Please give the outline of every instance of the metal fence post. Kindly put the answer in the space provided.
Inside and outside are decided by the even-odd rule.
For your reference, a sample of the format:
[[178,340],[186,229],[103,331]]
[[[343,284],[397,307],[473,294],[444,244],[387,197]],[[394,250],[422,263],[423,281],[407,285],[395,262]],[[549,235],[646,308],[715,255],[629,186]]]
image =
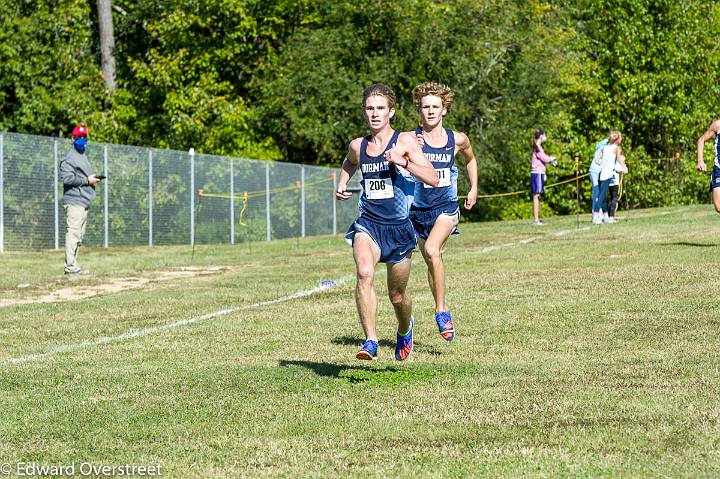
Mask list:
[[270,178],[269,163],[266,163],[266,241],[270,241],[271,237],[270,210]]
[[149,246],[153,246],[153,163],[152,150],[148,150],[148,240]]
[[333,190],[332,205],[333,219],[332,223],[333,233],[334,237],[337,233],[337,205],[336,207],[337,202],[334,197],[335,193],[337,190],[337,176],[336,172],[332,172]]
[[681,185],[680,162],[680,152],[678,151],[675,155],[675,165],[676,187],[676,199],[675,204],[680,204],[682,196],[681,193]]
[[625,180],[624,188],[625,196],[625,211],[630,211],[629,196],[629,186],[630,182],[628,176],[630,175],[626,175]]
[[[104,247],[107,248],[109,247],[109,223],[108,192],[109,184],[106,178],[103,189],[104,195]],[[107,178],[108,172],[108,159],[107,144],[104,147],[104,153],[103,168],[104,174]]]
[[4,252],[4,135],[0,133],[0,252]]
[[233,159],[234,158],[230,157],[230,244],[234,244],[235,233],[234,222],[234,180],[233,163]]
[[195,238],[194,237],[195,210],[194,206],[195,184],[194,172],[195,166],[194,162],[195,158],[195,153],[194,148],[189,148],[190,162],[190,180],[191,184],[190,189],[190,245],[194,245]]
[[575,156],[574,161],[575,159],[575,165],[576,187],[576,229],[579,229],[580,219],[579,221],[580,209],[580,196],[579,183],[580,185],[579,178],[579,156]]
[[301,237],[305,237],[306,230],[305,217],[305,166],[301,166]]
[[53,192],[54,194],[54,248],[59,250],[59,219],[58,188],[58,178],[59,174],[58,169],[58,143],[56,138],[53,142],[54,176]]

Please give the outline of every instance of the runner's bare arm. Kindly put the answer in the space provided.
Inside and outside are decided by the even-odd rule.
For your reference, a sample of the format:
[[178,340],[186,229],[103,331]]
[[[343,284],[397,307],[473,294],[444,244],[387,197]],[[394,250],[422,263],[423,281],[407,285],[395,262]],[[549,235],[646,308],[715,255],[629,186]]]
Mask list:
[[697,164],[696,169],[703,172],[707,171],[707,167],[704,161],[704,147],[705,141],[712,139],[716,135],[720,132],[720,119],[716,119],[716,120],[712,122],[707,131],[698,139],[697,146]]
[[339,180],[335,194],[337,200],[346,200],[352,197],[352,193],[347,191],[347,184],[357,170],[359,165],[359,151],[361,139],[357,138],[350,143],[347,154],[343,162]]
[[458,147],[458,152],[465,158],[467,172],[471,187],[467,195],[465,202],[465,209],[470,210],[475,204],[477,200],[478,190],[478,185],[477,162],[469,139],[466,134],[459,132],[455,132],[456,144]]
[[418,179],[424,183],[437,188],[439,181],[437,173],[430,162],[426,158],[417,142],[414,132],[404,132],[399,135],[396,146],[387,152],[386,156],[389,161],[406,169]]

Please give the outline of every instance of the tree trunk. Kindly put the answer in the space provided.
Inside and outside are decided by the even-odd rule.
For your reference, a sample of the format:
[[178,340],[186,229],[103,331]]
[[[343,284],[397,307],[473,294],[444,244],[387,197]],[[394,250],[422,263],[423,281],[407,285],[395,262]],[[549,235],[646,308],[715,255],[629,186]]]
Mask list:
[[99,22],[99,27],[101,55],[102,76],[110,93],[114,92],[116,85],[116,75],[115,52],[114,34],[112,18],[112,0],[97,0],[97,7]]

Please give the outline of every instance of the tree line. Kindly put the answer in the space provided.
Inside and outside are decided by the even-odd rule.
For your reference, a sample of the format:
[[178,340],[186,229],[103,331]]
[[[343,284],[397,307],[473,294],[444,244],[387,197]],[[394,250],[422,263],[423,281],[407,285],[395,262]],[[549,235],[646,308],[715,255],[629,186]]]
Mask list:
[[[0,29],[0,130],[65,137],[76,121],[88,124],[93,140],[183,150],[193,146],[198,152],[319,165],[340,165],[350,139],[367,132],[360,106],[363,87],[377,81],[391,86],[399,97],[394,127],[411,130],[419,121],[410,96],[414,84],[430,80],[450,84],[457,96],[445,124],[468,134],[480,161],[480,194],[527,189],[531,131],[542,126],[548,133],[547,151],[560,159],[560,166],[551,172],[551,181],[573,178],[577,156],[585,173],[594,144],[612,127],[623,130],[632,188],[625,200],[633,207],[667,204],[669,187],[673,187],[673,201],[692,202],[707,201],[707,178],[689,173],[696,138],[718,113],[720,4],[703,0],[444,0],[353,1],[267,0],[115,0],[109,13],[109,1],[0,0],[4,28]],[[519,196],[481,202],[473,218],[509,218],[526,216],[527,197]],[[548,192],[546,206],[558,213],[571,213],[578,207],[574,182]],[[679,154],[687,160],[681,166],[647,160]],[[106,31],[110,12],[112,45],[101,41]],[[112,54],[114,84],[108,83],[108,54]],[[581,201],[587,203],[589,185],[582,184]]]

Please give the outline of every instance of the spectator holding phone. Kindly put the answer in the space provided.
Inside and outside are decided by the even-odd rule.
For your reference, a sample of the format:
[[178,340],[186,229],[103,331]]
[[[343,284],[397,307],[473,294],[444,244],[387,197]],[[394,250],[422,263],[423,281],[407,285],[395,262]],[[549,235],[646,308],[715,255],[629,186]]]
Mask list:
[[64,191],[62,205],[66,213],[67,228],[65,239],[65,261],[64,270],[65,274],[72,276],[86,272],[81,269],[77,262],[78,253],[85,233],[88,213],[92,200],[96,197],[95,186],[101,178],[97,176],[85,154],[88,138],[88,129],[83,125],[76,125],[72,132],[72,147],[66,154],[60,164],[60,177],[63,182]]
[[544,187],[546,180],[546,164],[549,163],[556,167],[557,163],[556,158],[546,154],[541,146],[547,139],[545,132],[542,128],[537,128],[533,135],[531,146],[531,170],[530,179],[532,200],[533,218],[533,225],[539,226],[546,224],[539,218],[540,202],[540,196],[544,194]]

